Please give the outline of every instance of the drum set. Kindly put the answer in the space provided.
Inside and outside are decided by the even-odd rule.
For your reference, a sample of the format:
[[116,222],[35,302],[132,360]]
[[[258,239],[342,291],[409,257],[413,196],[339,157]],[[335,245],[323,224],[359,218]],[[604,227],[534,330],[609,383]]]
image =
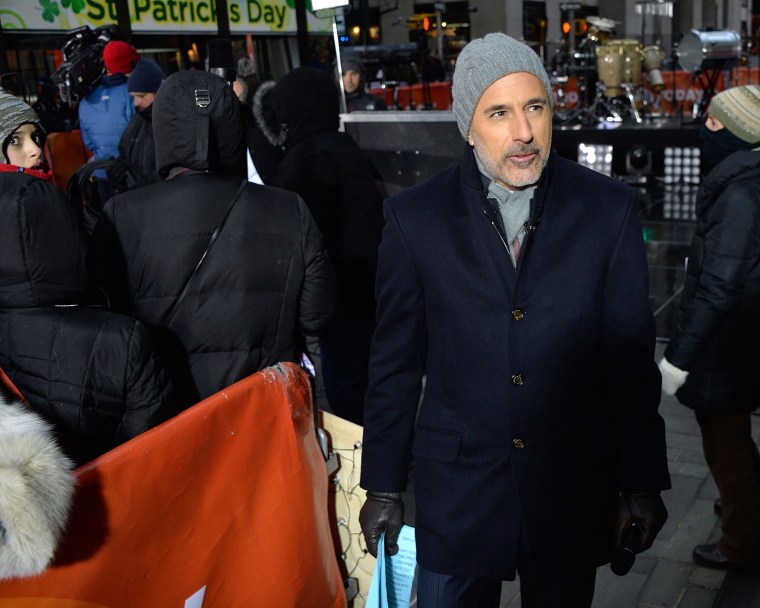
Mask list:
[[[587,16],[586,20],[588,25],[587,34],[577,50],[555,62],[552,71],[552,83],[555,97],[554,109],[555,120],[563,124],[579,119],[587,124],[605,121],[621,122],[629,116],[639,123],[643,122],[643,115],[655,114],[652,109],[665,85],[661,70],[666,54],[658,44],[645,46],[637,39],[613,39],[615,21],[597,16]],[[578,103],[572,104],[568,98],[568,84],[572,72],[578,73]],[[642,69],[646,74],[649,87],[656,97],[653,101],[647,98],[642,82]]]

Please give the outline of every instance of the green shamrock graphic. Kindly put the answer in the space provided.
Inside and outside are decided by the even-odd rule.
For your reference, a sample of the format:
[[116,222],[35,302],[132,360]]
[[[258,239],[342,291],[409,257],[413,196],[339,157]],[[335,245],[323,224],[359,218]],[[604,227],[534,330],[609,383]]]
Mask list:
[[60,15],[60,10],[58,4],[53,0],[39,0],[39,4],[40,4],[43,10],[42,16],[44,20],[51,23],[55,22],[56,17]]
[[84,9],[86,4],[85,0],[61,0],[61,3],[64,8],[70,8],[76,15]]

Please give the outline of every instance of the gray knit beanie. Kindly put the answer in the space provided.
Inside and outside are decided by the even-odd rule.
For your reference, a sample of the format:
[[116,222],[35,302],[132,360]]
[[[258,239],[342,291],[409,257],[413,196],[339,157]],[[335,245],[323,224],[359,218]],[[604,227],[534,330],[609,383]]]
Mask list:
[[727,89],[714,96],[710,102],[708,109],[708,114],[712,115],[720,121],[726,129],[747,143],[752,144],[760,142],[760,87],[756,85],[745,85]]
[[512,73],[525,72],[532,74],[539,78],[547,92],[548,99],[552,100],[552,87],[545,68],[540,58],[529,46],[502,33],[490,33],[484,37],[473,40],[465,46],[459,55],[456,63],[452,86],[453,110],[461,134],[467,139],[475,108],[482,95],[489,86],[501,78]]
[[0,89],[0,136],[1,156],[0,160],[6,164],[10,164],[6,155],[7,145],[7,141],[10,137],[21,125],[29,123],[33,124],[44,133],[38,116],[34,110],[21,99]]
[[341,68],[344,74],[349,70],[354,71],[360,74],[360,75],[364,73],[364,68],[363,64],[357,55],[350,53],[341,53]]

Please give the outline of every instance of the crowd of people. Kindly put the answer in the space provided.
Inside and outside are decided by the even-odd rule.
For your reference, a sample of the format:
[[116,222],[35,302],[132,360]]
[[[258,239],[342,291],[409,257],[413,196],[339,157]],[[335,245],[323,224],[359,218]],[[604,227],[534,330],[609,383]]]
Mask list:
[[[414,477],[419,607],[499,606],[501,581],[520,576],[523,608],[588,608],[592,603],[597,565],[648,550],[668,517],[661,493],[670,487],[663,421],[658,412],[661,388],[697,411],[706,455],[721,494],[723,536],[718,543],[695,548],[696,563],[718,568],[760,564],[760,456],[749,432],[749,412],[758,406],[760,268],[760,87],[734,87],[715,96],[704,127],[704,150],[710,171],[703,183],[678,332],[658,365],[637,191],[559,156],[552,151],[552,87],[541,60],[529,47],[501,33],[470,41],[459,56],[453,78],[453,112],[465,145],[461,162],[385,201],[367,157],[348,134],[338,131],[342,88],[352,110],[386,109],[363,90],[359,59],[345,55],[341,75],[301,66],[274,82],[259,83],[250,71],[232,81],[202,69],[166,73],[125,41],[110,41],[104,51],[105,75],[78,107],[83,142],[97,161],[111,161],[99,176],[104,205],[93,222],[86,222],[80,205],[55,186],[44,152],[46,126],[29,104],[0,91],[0,221],[4,227],[0,255],[0,365],[28,403],[0,402],[0,449],[14,424],[44,437],[40,449],[48,458],[34,471],[53,470],[49,491],[38,485],[35,508],[54,507],[47,543],[21,565],[0,569],[10,576],[34,573],[48,564],[71,500],[69,471],[256,371],[283,361],[301,363],[314,357],[306,338],[317,340],[327,400],[334,413],[364,427],[361,485],[368,493],[359,517],[369,553],[393,552],[405,516],[401,495]],[[557,543],[574,548],[569,562]],[[4,535],[19,532],[3,521]]]

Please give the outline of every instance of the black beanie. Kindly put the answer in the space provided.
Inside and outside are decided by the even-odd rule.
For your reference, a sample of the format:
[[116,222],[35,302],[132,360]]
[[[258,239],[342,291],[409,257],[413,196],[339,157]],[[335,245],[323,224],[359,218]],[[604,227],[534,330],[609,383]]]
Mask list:
[[163,71],[157,63],[150,59],[140,59],[137,63],[132,72],[128,78],[128,91],[131,93],[156,93],[166,76]]

